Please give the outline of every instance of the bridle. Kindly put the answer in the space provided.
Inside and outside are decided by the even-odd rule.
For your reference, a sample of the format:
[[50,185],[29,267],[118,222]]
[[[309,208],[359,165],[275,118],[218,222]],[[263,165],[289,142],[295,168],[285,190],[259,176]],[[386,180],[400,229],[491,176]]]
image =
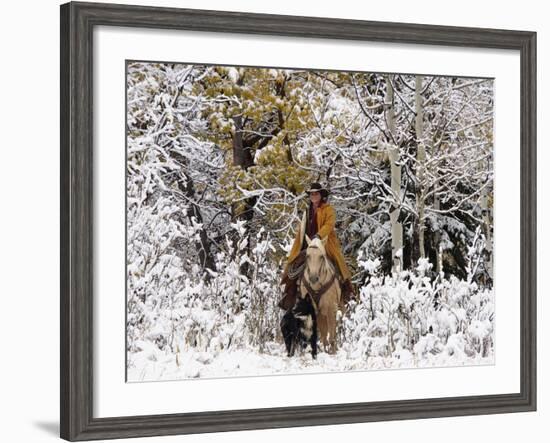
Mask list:
[[[330,279],[318,289],[316,290],[312,288],[306,276],[308,273],[304,271],[301,279],[308,293],[311,297],[315,304],[316,309],[322,296],[333,284],[336,278],[336,273],[334,269],[332,269],[332,275]],[[326,256],[322,256],[325,261],[324,265],[326,266],[327,260],[328,260]],[[307,262],[306,258],[305,268],[308,269]]]

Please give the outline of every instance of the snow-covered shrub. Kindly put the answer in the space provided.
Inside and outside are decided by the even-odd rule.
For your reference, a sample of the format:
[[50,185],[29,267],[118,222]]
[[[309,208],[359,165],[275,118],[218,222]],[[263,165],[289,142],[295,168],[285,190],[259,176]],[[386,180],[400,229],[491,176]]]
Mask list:
[[251,336],[251,344],[259,347],[260,353],[264,351],[265,344],[279,336],[279,321],[280,309],[276,306],[281,293],[277,284],[280,277],[279,269],[274,266],[271,256],[275,250],[270,236],[262,227],[256,236],[256,245],[251,249],[250,260],[252,271],[250,281],[250,294],[246,311],[246,324]]
[[161,196],[152,207],[139,208],[135,205],[130,206],[128,212],[129,225],[128,230],[127,267],[127,331],[129,348],[134,350],[136,341],[144,337],[153,342],[161,349],[173,343],[174,333],[174,308],[178,303],[183,286],[184,273],[182,261],[171,246],[178,237],[193,235],[193,229],[184,226],[173,219],[172,215],[181,210]]
[[[492,289],[479,289],[477,284],[458,279],[452,275],[449,280],[438,277],[433,281],[425,275],[432,265],[426,260],[420,260],[416,269],[389,276],[378,273],[376,263],[372,261],[358,262],[372,274],[366,285],[361,288],[358,302],[352,302],[343,320],[344,338],[341,344],[350,358],[395,358],[399,356],[400,363],[412,359],[416,362],[439,362],[446,356],[462,361],[465,356],[471,357],[477,355],[486,357],[493,352],[493,326],[494,306]],[[439,355],[437,360],[432,359],[434,355]]]

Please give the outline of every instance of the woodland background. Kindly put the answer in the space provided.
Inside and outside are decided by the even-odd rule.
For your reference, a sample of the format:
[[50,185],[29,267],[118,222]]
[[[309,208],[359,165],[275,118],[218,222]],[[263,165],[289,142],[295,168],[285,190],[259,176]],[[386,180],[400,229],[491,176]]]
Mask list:
[[[492,289],[493,81],[489,79],[213,66],[158,63],[129,63],[127,72],[128,334],[128,374],[131,381],[284,372],[491,363],[493,355],[494,303]],[[331,191],[330,201],[337,211],[337,232],[360,294],[359,302],[351,304],[340,324],[340,352],[334,357],[322,355],[316,363],[304,356],[292,362],[284,358],[277,323],[282,312],[275,306],[280,296],[279,277],[302,211],[307,203],[303,190],[313,181],[323,182]]]

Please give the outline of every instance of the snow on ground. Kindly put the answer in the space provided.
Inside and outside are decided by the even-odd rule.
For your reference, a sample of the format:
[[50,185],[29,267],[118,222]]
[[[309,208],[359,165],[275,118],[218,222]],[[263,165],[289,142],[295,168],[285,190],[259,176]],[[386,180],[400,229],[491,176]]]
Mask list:
[[172,380],[195,378],[215,378],[239,376],[260,376],[270,375],[375,370],[400,368],[447,367],[494,364],[494,356],[484,357],[478,356],[470,357],[457,353],[451,355],[447,352],[436,354],[429,354],[420,360],[407,350],[395,351],[392,357],[379,357],[353,358],[345,349],[341,349],[333,356],[321,351],[314,361],[308,348],[302,355],[287,357],[284,345],[272,342],[267,344],[267,352],[261,353],[251,348],[228,351],[210,352],[198,351],[191,348],[178,354],[166,354],[161,351],[155,351],[154,347],[129,355],[128,382]]
[[475,283],[454,278],[432,281],[421,270],[393,276],[372,276],[367,284],[361,288],[359,301],[350,301],[345,316],[341,316],[338,331],[339,350],[334,356],[321,352],[314,361],[309,351],[291,358],[287,357],[279,332],[280,309],[273,303],[274,294],[265,288],[258,292],[264,299],[250,292],[244,304],[236,303],[233,297],[235,284],[223,273],[211,283],[223,294],[226,289],[229,296],[214,296],[204,287],[186,286],[172,298],[152,295],[147,298],[148,304],[135,299],[134,315],[128,315],[128,346],[127,377],[130,382],[203,378],[376,370],[400,368],[449,367],[493,364],[495,348],[494,337],[494,294],[491,289],[481,288]]

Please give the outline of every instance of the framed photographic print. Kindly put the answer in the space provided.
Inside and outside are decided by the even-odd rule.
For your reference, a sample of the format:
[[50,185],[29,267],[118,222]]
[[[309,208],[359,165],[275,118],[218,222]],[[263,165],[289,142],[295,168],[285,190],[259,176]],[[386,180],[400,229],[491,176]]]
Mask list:
[[536,36],[533,32],[73,2],[61,5],[61,436],[70,441],[527,411],[536,409]]

